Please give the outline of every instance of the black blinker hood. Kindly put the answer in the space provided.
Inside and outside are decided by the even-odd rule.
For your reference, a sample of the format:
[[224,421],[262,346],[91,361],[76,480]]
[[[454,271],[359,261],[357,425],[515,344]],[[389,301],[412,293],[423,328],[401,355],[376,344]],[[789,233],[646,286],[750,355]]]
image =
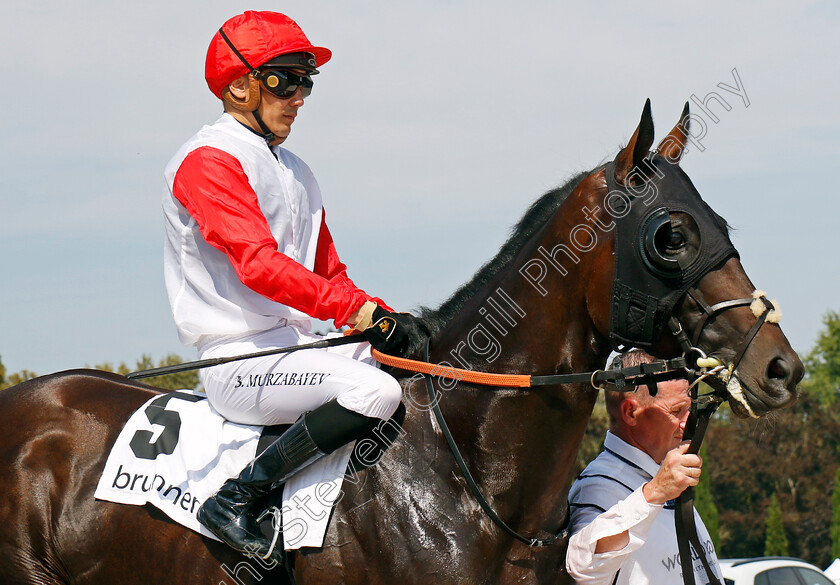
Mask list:
[[[631,202],[629,211],[621,217],[615,217],[616,226],[614,279],[611,297],[609,338],[614,349],[631,346],[649,349],[659,337],[679,299],[706,274],[720,266],[731,257],[738,257],[738,253],[729,239],[725,221],[704,202],[688,177],[677,164],[671,163],[658,154],[652,154],[642,163],[646,168],[642,176],[647,179],[643,186],[630,188],[619,185],[615,178],[615,161],[606,165],[605,172],[609,195],[615,191]],[[696,223],[700,239],[700,250],[689,263],[670,274],[655,270],[645,256],[645,237],[651,221],[661,217],[663,209],[667,212],[678,211],[690,215]]]

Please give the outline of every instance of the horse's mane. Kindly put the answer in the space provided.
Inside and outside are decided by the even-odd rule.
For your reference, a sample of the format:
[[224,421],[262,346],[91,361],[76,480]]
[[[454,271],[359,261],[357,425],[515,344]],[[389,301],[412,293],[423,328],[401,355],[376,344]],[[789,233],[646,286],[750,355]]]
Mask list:
[[533,203],[520,220],[512,229],[510,237],[501,247],[496,256],[484,264],[475,274],[471,280],[464,284],[436,309],[421,306],[420,313],[435,333],[439,331],[463,308],[464,304],[505,267],[540,228],[549,220],[582,180],[593,171],[586,171],[574,175],[563,185],[544,194]]

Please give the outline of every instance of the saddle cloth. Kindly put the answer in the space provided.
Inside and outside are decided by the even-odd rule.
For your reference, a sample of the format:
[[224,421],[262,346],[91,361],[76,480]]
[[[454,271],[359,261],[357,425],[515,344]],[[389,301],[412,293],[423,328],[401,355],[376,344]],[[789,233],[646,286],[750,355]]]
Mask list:
[[[255,456],[264,427],[234,424],[226,420],[214,410],[203,392],[181,390],[153,397],[130,417],[111,451],[94,495],[97,499],[132,505],[152,504],[174,521],[205,536],[218,540],[196,519],[196,512],[205,499],[215,493],[228,478],[236,476]],[[317,462],[289,480],[283,489],[282,508],[284,546],[287,551],[303,547],[322,547],[332,508],[340,495],[345,471],[353,448],[351,443]]]

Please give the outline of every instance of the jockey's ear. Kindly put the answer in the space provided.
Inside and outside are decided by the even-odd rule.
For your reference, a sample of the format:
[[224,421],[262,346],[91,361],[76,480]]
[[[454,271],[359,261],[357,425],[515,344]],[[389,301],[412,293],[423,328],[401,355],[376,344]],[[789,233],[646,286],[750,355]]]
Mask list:
[[[627,182],[632,180],[631,172],[636,168],[644,174],[647,166],[641,164],[647,155],[652,144],[654,136],[654,127],[651,112],[650,98],[647,98],[640,122],[632,137],[626,147],[621,151],[616,159],[615,172],[615,179],[618,184],[628,186]],[[638,174],[633,172],[633,176]]]
[[230,107],[236,110],[244,112],[251,112],[257,110],[259,106],[261,97],[260,90],[260,82],[250,73],[244,75],[230,83],[222,92],[222,98],[226,107]]
[[657,153],[664,157],[669,163],[678,164],[684,152],[684,147],[689,135],[690,120],[689,103],[686,102],[679,121],[669,134],[664,138],[657,148]]

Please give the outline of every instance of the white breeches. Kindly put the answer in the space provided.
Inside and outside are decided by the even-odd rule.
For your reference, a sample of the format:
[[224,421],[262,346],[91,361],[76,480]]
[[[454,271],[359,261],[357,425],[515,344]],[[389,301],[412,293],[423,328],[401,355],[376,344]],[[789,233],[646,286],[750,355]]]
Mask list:
[[[371,355],[370,345],[366,342],[323,349],[311,349],[232,362],[204,369],[200,373],[210,403],[226,419],[240,424],[269,425],[293,423],[300,415],[334,399],[343,407],[367,416],[388,420],[400,404],[401,387],[394,378],[380,370]],[[274,348],[303,344],[342,334],[336,333],[324,336],[302,331],[291,325],[262,334],[255,338],[228,343],[202,352],[201,359],[247,354]]]

